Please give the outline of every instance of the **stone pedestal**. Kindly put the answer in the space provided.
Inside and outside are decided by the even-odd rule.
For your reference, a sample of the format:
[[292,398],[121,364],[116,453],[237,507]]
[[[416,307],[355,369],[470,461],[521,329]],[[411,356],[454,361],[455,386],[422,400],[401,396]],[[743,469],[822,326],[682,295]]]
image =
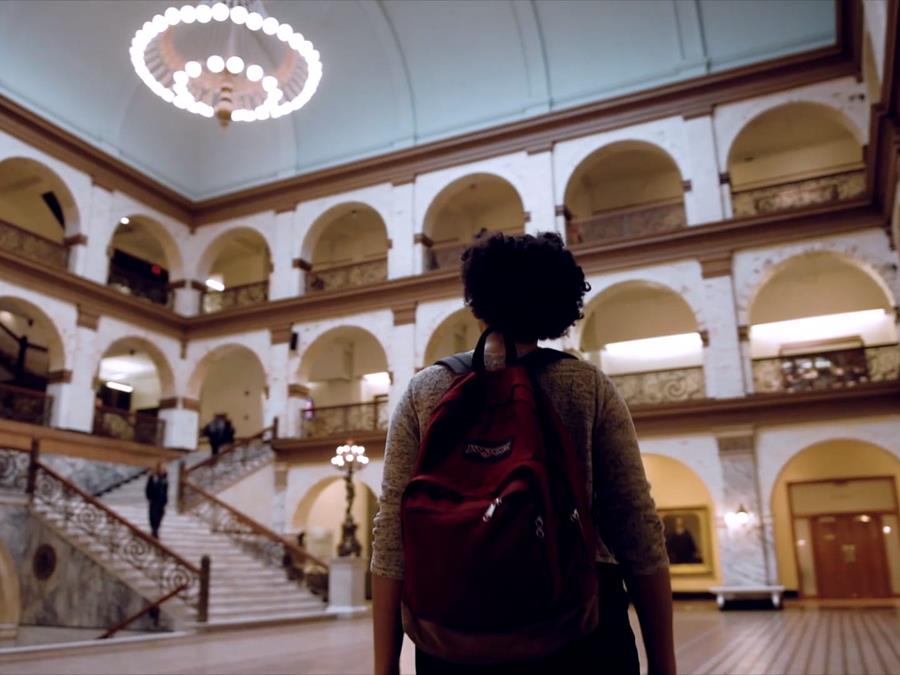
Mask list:
[[331,559],[329,577],[329,611],[336,613],[354,613],[368,610],[365,595],[365,583],[368,564],[365,559],[356,557],[339,557]]

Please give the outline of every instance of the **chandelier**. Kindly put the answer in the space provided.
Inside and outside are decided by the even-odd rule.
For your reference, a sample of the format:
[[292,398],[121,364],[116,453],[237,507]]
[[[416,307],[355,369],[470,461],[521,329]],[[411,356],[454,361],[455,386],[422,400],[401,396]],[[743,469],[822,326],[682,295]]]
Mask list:
[[224,128],[231,122],[248,122],[275,119],[300,109],[314,95],[322,75],[322,68],[318,53],[313,44],[290,26],[267,14],[260,0],[203,0],[199,4],[170,7],[143,24],[133,37],[130,49],[131,61],[136,73],[158,97],[180,109],[209,118],[216,117]]

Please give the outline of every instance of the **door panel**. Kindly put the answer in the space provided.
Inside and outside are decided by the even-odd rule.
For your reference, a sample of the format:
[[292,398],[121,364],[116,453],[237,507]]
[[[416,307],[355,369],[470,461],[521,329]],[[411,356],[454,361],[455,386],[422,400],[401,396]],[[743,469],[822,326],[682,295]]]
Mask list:
[[819,516],[812,519],[813,547],[819,594],[821,598],[872,598],[889,596],[888,570],[882,541],[880,516],[864,514],[843,514],[835,516]]

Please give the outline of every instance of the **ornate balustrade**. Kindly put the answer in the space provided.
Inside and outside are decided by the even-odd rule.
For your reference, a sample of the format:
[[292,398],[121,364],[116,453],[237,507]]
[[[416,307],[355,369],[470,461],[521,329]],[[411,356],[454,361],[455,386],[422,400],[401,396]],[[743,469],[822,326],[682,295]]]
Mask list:
[[609,377],[629,406],[655,405],[672,402],[677,402],[705,398],[705,387],[703,367],[692,367],[648,372],[617,375]]
[[275,454],[271,446],[271,439],[273,435],[273,428],[268,428],[249,438],[236,439],[234,443],[224,449],[216,456],[212,456],[186,470],[187,476],[192,483],[211,493],[216,493],[235,483],[253,471],[274,459]]
[[213,313],[229,309],[254,305],[268,301],[268,280],[244,285],[230,287],[220,292],[207,289],[202,292],[201,301],[202,312],[206,314]]
[[158,446],[162,446],[165,428],[165,421],[155,416],[132,412],[110,407],[100,406],[95,409],[93,431],[96,435]]
[[585,218],[570,220],[566,225],[567,242],[571,245],[586,243],[603,242],[672,231],[686,227],[686,216],[683,200],[604,211]]
[[151,281],[126,269],[111,265],[107,284],[128,295],[145,299],[162,306],[171,307],[172,295],[165,283]]
[[865,170],[855,170],[831,175],[741,191],[732,191],[732,209],[735,217],[746,217],[834,202],[862,196],[866,190]]
[[461,257],[467,246],[467,244],[454,241],[449,243],[435,244],[427,250],[427,270],[450,269],[458,269],[461,263]]
[[64,244],[55,242],[5,221],[0,220],[0,248],[6,251],[43,264],[67,270],[68,264],[68,250]]
[[0,448],[0,488],[28,494],[33,510],[70,535],[87,535],[98,548],[94,549],[109,562],[135,571],[154,585],[163,599],[176,596],[196,612],[198,621],[206,621],[208,613],[209,579],[208,567],[203,571],[127,521],[102,503],[39,461],[37,452]]
[[43,392],[5,384],[0,384],[0,418],[9,419],[16,421],[45,426],[49,424],[53,401],[52,397]]
[[900,379],[900,347],[896,344],[879,346],[816,352],[772,358],[753,360],[754,390],[758,393],[819,391],[846,388],[870,382],[880,382]]
[[222,501],[189,480],[187,471],[182,470],[180,474],[178,512],[187,512],[205,522],[213,532],[225,534],[247,552],[268,565],[284,569],[287,578],[300,584],[305,583],[312,592],[323,596],[327,595],[328,565],[309,554],[303,549]]
[[301,421],[301,438],[321,438],[333,436],[345,436],[364,431],[386,430],[388,425],[387,402],[380,400],[361,403],[311,408],[304,411]]
[[387,257],[361,262],[320,268],[314,268],[307,273],[305,283],[307,292],[318,291],[328,291],[362,286],[385,281],[387,277]]

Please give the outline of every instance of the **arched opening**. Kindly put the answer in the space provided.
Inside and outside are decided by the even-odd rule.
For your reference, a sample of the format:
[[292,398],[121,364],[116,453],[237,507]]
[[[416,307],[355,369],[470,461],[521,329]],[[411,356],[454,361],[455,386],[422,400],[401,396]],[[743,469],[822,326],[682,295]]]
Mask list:
[[762,113],[747,124],[734,140],[728,155],[728,175],[731,187],[733,212],[736,217],[757,215],[858,197],[865,192],[865,174],[862,143],[856,137],[849,122],[840,111],[821,104],[800,102],[786,104]]
[[758,291],[749,308],[750,340],[755,392],[785,391],[789,392],[821,390],[850,387],[869,382],[897,379],[900,374],[900,353],[892,301],[880,279],[846,256],[828,252],[817,252],[799,255],[782,263]]
[[306,438],[336,437],[343,440],[354,435],[387,429],[387,404],[391,381],[386,354],[380,342],[369,332],[361,328],[345,326],[333,329],[320,336],[310,346],[302,358],[299,376],[304,395],[302,404],[300,436]]
[[21,590],[15,564],[13,559],[4,543],[0,540],[0,641],[15,639],[20,620],[22,608],[21,603]]
[[324,291],[355,287],[387,280],[387,262],[388,240],[385,223],[377,211],[367,205],[359,203],[348,203],[335,207],[319,218],[308,236],[304,254],[311,261],[306,277],[306,291]]
[[454,269],[459,267],[461,254],[477,234],[483,230],[505,232],[511,234],[523,232],[526,215],[520,195],[510,183],[500,177],[489,174],[473,174],[458,179],[443,189],[434,200],[428,209],[423,226],[425,250],[424,270]]
[[70,190],[54,172],[39,162],[25,158],[10,158],[0,162],[0,240],[7,251],[38,262],[65,269],[67,265],[68,255],[65,238],[78,225],[78,212]]
[[643,454],[642,459],[654,501],[664,526],[667,550],[670,559],[673,591],[705,591],[720,580],[718,545],[716,534],[716,507],[714,499],[700,476],[683,463],[670,457],[654,454]]
[[254,435],[264,428],[264,402],[268,395],[266,371],[256,353],[242,345],[224,345],[207,354],[196,368],[191,380],[191,390],[199,391],[200,413],[200,428],[204,427],[216,414],[225,414],[232,423],[237,437],[246,437]]
[[52,397],[47,394],[48,386],[57,373],[61,373],[64,366],[64,354],[61,336],[49,317],[29,302],[14,297],[1,297],[0,302],[0,417],[28,423],[45,425],[49,424],[52,410]]
[[146,299],[157,304],[168,306],[170,302],[170,290],[168,286],[173,263],[173,254],[177,259],[177,248],[162,226],[146,216],[133,215],[122,217],[117,226],[110,243],[110,267],[107,284],[125,294]]
[[564,201],[566,222],[567,241],[570,245],[616,239],[674,230],[685,226],[684,187],[680,171],[672,157],[659,147],[649,143],[636,141],[623,141],[608,145],[594,152],[579,164],[567,184]]
[[98,435],[160,446],[163,442],[165,422],[159,418],[160,400],[174,395],[174,387],[172,370],[163,354],[151,343],[141,338],[125,338],[116,341],[108,348],[99,362],[97,374],[97,386],[93,432]]
[[794,455],[783,467],[773,487],[771,503],[775,545],[780,581],[789,589],[796,589],[805,597],[839,598],[887,597],[900,594],[900,523],[898,519],[897,491],[900,486],[900,459],[876,445],[855,439],[834,439],[812,445]]
[[703,398],[705,394],[703,367],[703,340],[695,315],[686,301],[674,291],[661,285],[643,281],[630,281],[615,285],[605,290],[587,306],[581,329],[580,349],[587,359],[605,371],[630,406]]
[[268,281],[271,268],[270,252],[266,241],[260,233],[249,228],[238,228],[225,233],[212,243],[203,256],[199,270],[206,286],[202,298],[202,309],[204,313],[211,313],[227,309],[257,304],[266,301],[268,297]]
[[425,366],[431,365],[440,359],[454,354],[474,349],[480,335],[480,330],[478,322],[469,309],[461,309],[445,319],[435,330],[429,340],[425,351],[424,362]]
[[[291,523],[292,532],[303,533],[304,546],[309,553],[321,560],[327,560],[335,556],[342,534],[342,523],[345,517],[347,500],[346,481],[338,475],[318,481],[303,497],[295,508]],[[371,534],[378,509],[377,497],[366,484],[358,480],[353,480],[354,497],[351,515],[357,526],[356,535],[362,547],[362,558],[371,559]]]

